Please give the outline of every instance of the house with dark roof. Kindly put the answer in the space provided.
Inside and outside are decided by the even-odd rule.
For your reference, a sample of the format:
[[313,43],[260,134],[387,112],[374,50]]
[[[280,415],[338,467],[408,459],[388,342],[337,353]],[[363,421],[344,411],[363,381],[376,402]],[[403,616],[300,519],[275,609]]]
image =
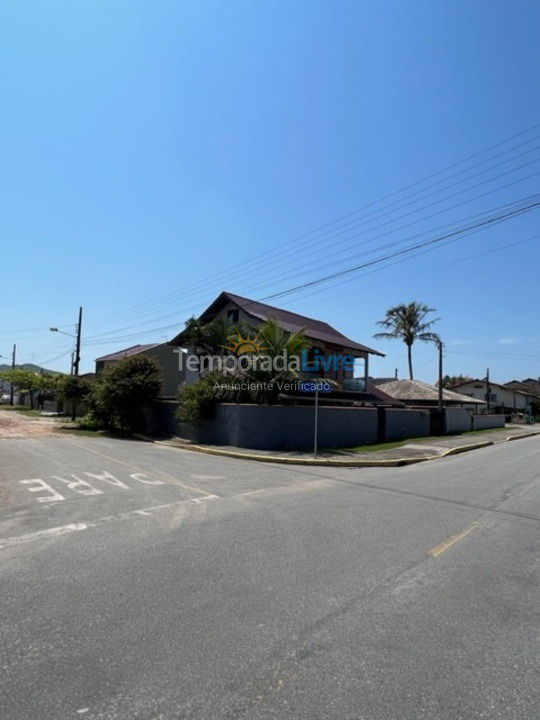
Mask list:
[[113,365],[126,358],[138,355],[143,355],[155,359],[160,366],[162,383],[162,387],[160,395],[161,399],[177,399],[179,386],[185,381],[185,373],[179,369],[178,349],[167,343],[155,343],[151,344],[138,344],[97,358],[95,362],[95,371],[97,375],[109,366]]
[[[344,391],[366,391],[370,355],[385,357],[384,354],[366,345],[351,339],[326,322],[302,315],[228,292],[223,291],[200,315],[199,320],[206,323],[216,320],[224,320],[232,326],[241,323],[256,328],[269,319],[274,319],[281,328],[290,334],[302,331],[311,343],[311,353],[326,357],[333,355],[349,355],[359,360],[357,372],[341,368],[336,371],[326,370],[324,376],[339,381]],[[186,340],[182,331],[170,343],[181,346]]]

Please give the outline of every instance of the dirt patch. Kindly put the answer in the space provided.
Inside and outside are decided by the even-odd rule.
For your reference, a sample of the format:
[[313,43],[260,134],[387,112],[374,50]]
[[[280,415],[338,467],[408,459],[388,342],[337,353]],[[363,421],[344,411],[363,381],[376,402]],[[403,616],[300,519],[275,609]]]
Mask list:
[[45,436],[53,434],[58,425],[54,418],[26,416],[25,414],[14,411],[0,411],[0,439],[14,439],[40,436]]

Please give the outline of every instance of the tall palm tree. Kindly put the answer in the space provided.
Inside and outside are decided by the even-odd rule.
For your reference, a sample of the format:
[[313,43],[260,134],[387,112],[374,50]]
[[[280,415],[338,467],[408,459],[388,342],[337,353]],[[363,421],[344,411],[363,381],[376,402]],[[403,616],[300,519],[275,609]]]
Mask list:
[[438,319],[426,320],[427,316],[436,310],[416,301],[405,304],[401,304],[387,310],[384,320],[378,321],[378,325],[386,329],[386,331],[375,334],[374,338],[393,339],[400,339],[407,345],[408,362],[410,379],[413,380],[412,346],[416,340],[439,343],[440,339],[438,335],[429,330]]

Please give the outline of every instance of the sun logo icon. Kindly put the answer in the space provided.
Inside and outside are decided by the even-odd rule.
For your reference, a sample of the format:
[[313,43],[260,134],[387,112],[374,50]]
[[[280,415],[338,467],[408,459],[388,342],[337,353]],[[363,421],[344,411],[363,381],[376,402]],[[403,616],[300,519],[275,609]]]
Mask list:
[[238,356],[251,353],[259,353],[269,349],[270,348],[264,347],[264,341],[261,340],[259,334],[253,338],[249,337],[250,336],[243,337],[241,333],[228,338],[230,345],[220,345],[223,349],[231,351]]

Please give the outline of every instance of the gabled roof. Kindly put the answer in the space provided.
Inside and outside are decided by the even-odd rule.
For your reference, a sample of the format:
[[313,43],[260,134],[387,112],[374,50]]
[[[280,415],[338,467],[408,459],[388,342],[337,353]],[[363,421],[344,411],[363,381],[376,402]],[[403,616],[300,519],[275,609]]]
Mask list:
[[97,358],[95,362],[108,361],[113,361],[120,360],[131,355],[135,355],[157,346],[160,343],[154,343],[150,344],[138,344],[116,352]]
[[[514,392],[518,394],[525,395],[529,395],[534,394],[529,391],[525,391],[519,390],[494,382],[490,380],[489,384],[491,388],[498,388],[510,392]],[[481,384],[485,387],[487,380],[485,379],[471,379],[465,382],[459,383],[452,387],[455,389],[459,388],[473,384]]]
[[537,397],[540,397],[540,380],[528,379],[523,381],[512,381],[505,384],[505,388],[519,393],[523,393]]
[[[200,316],[201,320],[210,322],[225,304],[232,302],[245,313],[255,319],[263,322],[271,318],[276,320],[280,327],[287,332],[293,333],[302,330],[308,338],[343,347],[347,349],[378,355],[384,357],[384,354],[371,348],[350,339],[328,324],[322,321],[249,299],[224,291],[216,299]],[[180,340],[182,332],[172,340],[173,345]]]
[[[393,398],[404,401],[438,401],[438,388],[439,387],[415,380],[402,379],[384,383],[376,386],[381,390],[388,395]],[[484,401],[472,398],[468,396],[443,388],[443,401],[464,404],[484,404]]]

